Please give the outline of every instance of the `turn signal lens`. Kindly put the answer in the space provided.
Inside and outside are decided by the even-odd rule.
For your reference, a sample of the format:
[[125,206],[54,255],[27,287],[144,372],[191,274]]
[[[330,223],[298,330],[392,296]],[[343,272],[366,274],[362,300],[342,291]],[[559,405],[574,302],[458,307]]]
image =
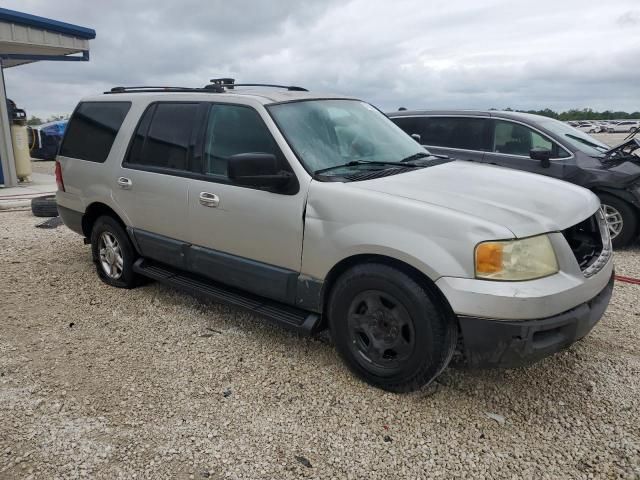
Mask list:
[[476,274],[490,274],[498,272],[502,270],[503,260],[503,243],[488,242],[478,245],[476,251]]
[[550,239],[546,234],[522,239],[503,241],[491,241],[478,244],[475,251],[475,273],[477,278],[508,281],[521,281],[541,278],[558,272],[557,260]]

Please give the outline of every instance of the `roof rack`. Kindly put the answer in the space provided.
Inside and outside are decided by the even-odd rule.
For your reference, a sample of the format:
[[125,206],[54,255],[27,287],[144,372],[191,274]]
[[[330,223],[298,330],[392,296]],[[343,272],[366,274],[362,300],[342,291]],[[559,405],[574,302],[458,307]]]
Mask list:
[[114,87],[109,90],[104,92],[104,94],[131,93],[148,92],[186,92],[223,93],[227,90],[232,90],[236,87],[266,87],[286,89],[290,91],[308,91],[307,89],[297,86],[289,86],[273,84],[251,83],[237,84],[233,78],[220,78],[218,79],[211,79],[211,83],[200,88],[168,86],[135,86],[131,87],[119,86]]
[[117,86],[112,88],[108,91],[104,92],[106,94],[125,93],[148,92],[194,92],[211,91],[200,88],[182,87],[160,86],[139,86],[129,87],[121,86]]
[[[266,87],[286,89],[290,91],[309,91],[306,88],[298,86],[260,83],[235,83],[235,79],[231,78],[218,78],[216,79],[210,79],[211,85],[223,87],[229,89],[234,89],[234,87]],[[205,88],[214,88],[212,87],[206,86]]]

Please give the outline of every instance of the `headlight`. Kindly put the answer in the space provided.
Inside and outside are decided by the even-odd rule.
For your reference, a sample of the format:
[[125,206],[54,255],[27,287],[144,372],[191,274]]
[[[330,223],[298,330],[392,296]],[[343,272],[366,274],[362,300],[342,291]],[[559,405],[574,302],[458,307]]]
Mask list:
[[558,265],[554,250],[547,235],[540,235],[534,237],[504,241],[491,241],[478,244],[475,250],[475,274],[477,278],[508,281],[515,281],[530,280],[547,276],[558,272]]

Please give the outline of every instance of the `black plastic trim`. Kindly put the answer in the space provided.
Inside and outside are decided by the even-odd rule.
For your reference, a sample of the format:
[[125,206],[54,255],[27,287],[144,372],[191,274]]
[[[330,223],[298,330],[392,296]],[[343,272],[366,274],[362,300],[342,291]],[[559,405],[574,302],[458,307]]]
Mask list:
[[319,315],[272,300],[255,295],[191,274],[140,258],[134,263],[134,271],[148,277],[195,295],[203,296],[214,301],[242,308],[273,321],[286,328],[305,335],[312,335],[317,331],[321,324]]
[[613,292],[614,278],[613,273],[606,287],[589,301],[561,314],[541,319],[523,320],[518,321],[490,319],[465,316],[458,316],[463,339],[464,353],[468,366],[475,368],[497,367],[506,368],[525,366],[566,348],[589,333],[605,312]]
[[186,255],[190,246],[188,243],[172,239],[171,238],[146,231],[137,229],[133,229],[133,237],[139,248],[141,254],[146,257],[153,259],[168,265],[183,269],[187,267]]
[[190,246],[186,266],[187,270],[234,287],[241,288],[261,296],[291,304],[295,303],[297,272],[241,257],[198,246]]
[[297,278],[296,293],[296,306],[308,310],[321,313],[323,308],[323,287],[324,283],[322,280],[300,274]]
[[139,252],[143,257],[226,284],[265,297],[280,301],[292,305],[296,304],[298,272],[208,248],[194,245],[151,232],[133,228],[130,233]]

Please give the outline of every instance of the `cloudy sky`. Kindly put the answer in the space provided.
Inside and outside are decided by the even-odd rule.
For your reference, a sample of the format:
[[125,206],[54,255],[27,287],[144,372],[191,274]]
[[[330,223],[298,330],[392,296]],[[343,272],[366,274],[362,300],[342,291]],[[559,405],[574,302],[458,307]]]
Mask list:
[[640,111],[640,0],[319,0],[186,0],[167,2],[156,0],[3,0],[4,7],[94,28],[98,35],[91,43],[91,61],[75,63],[45,62],[6,70],[8,95],[29,113],[43,117],[70,112],[79,98],[119,85],[156,85],[201,86],[213,77],[230,76],[245,82],[274,82],[357,96],[390,111],[402,106],[413,108],[553,108],[559,110],[586,108]]

